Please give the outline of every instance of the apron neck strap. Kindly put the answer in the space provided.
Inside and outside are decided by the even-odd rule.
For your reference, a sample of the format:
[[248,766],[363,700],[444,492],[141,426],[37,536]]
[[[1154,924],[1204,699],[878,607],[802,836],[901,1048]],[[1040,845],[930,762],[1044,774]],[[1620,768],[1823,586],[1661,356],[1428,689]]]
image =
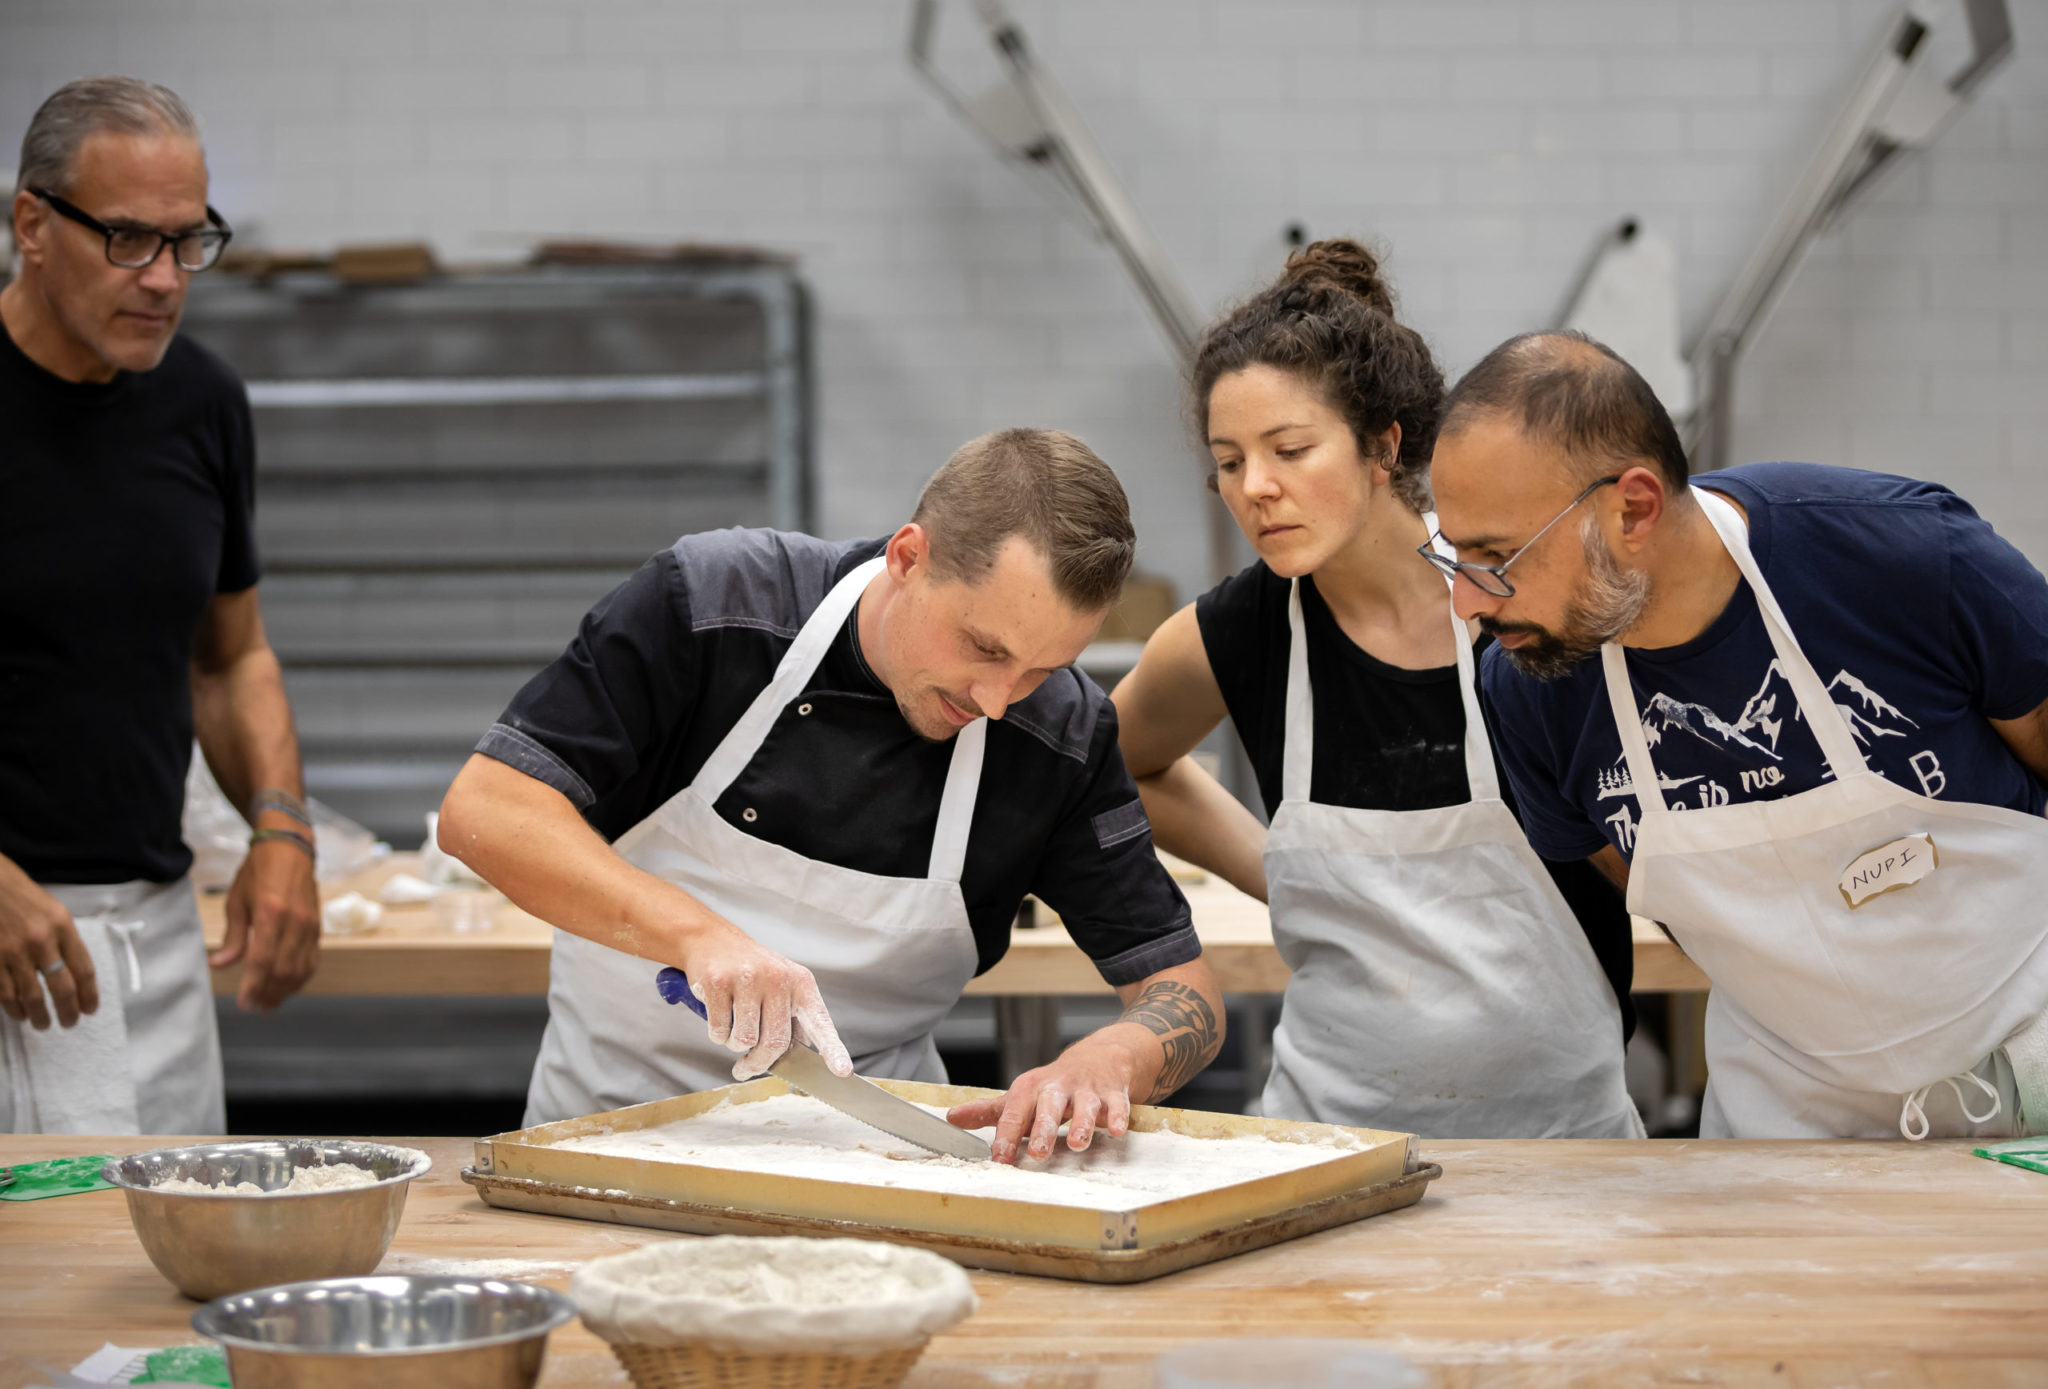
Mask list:
[[[1798,710],[1812,730],[1823,755],[1838,781],[1870,770],[1846,719],[1799,645],[1748,544],[1747,526],[1735,506],[1710,489],[1695,487],[1690,490],[1754,594],[1781,673],[1785,676]],[[1635,795],[1644,813],[1665,808],[1621,646],[1611,641],[1603,646],[1601,654],[1606,687]]]
[[1838,781],[1870,769],[1844,716],[1791,632],[1791,628],[1749,547],[1747,525],[1733,504],[1710,489],[1694,488],[1693,492],[1737,566],[1753,590],[1781,670],[1786,677],[1800,709]]
[[[1285,709],[1282,784],[1283,800],[1309,801],[1314,755],[1314,721],[1300,578],[1291,584],[1289,597],[1290,649]],[[1446,599],[1452,626],[1459,693],[1465,720],[1463,750],[1470,797],[1474,802],[1500,800],[1500,791],[1491,749],[1477,695],[1476,670],[1470,635],[1464,623],[1459,620]],[[1422,518],[1439,553],[1455,556],[1437,532],[1434,513],[1427,513]]]
[[1314,757],[1313,712],[1306,643],[1306,630],[1300,593],[1302,580],[1297,578],[1291,582],[1288,609],[1290,640],[1288,676],[1284,709],[1282,787],[1283,801],[1309,801]]
[[942,795],[927,873],[929,879],[957,884],[961,880],[981,776],[989,719],[981,716],[955,734],[953,753]]
[[1666,806],[1628,674],[1623,648],[1611,641],[1603,644],[1601,654],[1605,684],[1634,794],[1643,813],[1666,810]]
[[[859,565],[834,585],[798,632],[769,681],[699,769],[691,788],[708,804],[714,804],[756,754],[785,706],[803,691],[870,582],[885,566],[885,557],[878,556]],[[967,839],[977,798],[986,737],[986,719],[978,719],[956,735],[930,860],[930,877],[957,883],[964,865]]]
[[[1465,718],[1464,754],[1470,796],[1473,801],[1493,801],[1501,799],[1498,778],[1488,733],[1479,703],[1476,666],[1471,635],[1465,623],[1457,617],[1454,605],[1447,596],[1456,655],[1459,690]],[[1440,534],[1436,513],[1428,512],[1422,518],[1436,552],[1452,560],[1456,559],[1455,549]],[[1447,591],[1454,592],[1456,579],[1451,575],[1447,579]]]
[[803,690],[870,581],[884,568],[884,557],[879,556],[856,567],[829,590],[786,650],[770,680],[700,768],[693,785],[707,803],[715,803],[759,749],[785,705]]

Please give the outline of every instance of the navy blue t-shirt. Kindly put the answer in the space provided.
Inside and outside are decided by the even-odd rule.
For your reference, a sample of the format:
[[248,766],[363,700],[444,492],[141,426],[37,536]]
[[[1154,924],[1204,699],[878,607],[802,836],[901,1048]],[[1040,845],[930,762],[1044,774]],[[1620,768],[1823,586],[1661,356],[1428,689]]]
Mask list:
[[[2047,793],[1986,720],[2022,717],[2048,700],[2048,580],[1962,499],[1940,485],[1846,468],[1763,462],[1717,472],[1695,480],[1738,501],[1747,511],[1751,551],[1805,654],[1843,712],[1872,768],[1897,785],[1933,797],[2041,813]],[[1678,810],[1784,797],[1813,788],[1831,776],[1775,658],[1753,590],[1743,581],[1723,613],[1698,637],[1677,647],[1626,650],[1632,685],[1667,804]],[[1482,660],[1482,681],[1530,842],[1553,860],[1587,856],[1609,843],[1630,857],[1639,816],[1597,657],[1548,683],[1520,674],[1496,647]]]

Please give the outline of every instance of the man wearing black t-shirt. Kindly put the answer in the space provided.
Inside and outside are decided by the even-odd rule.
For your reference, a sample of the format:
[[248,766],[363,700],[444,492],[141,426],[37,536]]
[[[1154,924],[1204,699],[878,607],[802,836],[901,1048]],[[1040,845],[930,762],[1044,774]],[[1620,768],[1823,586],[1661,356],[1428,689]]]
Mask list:
[[[1118,750],[1114,706],[1073,664],[1120,590],[1135,546],[1123,492],[1108,468],[1078,440],[1053,431],[1016,429],[969,442],[931,480],[911,520],[889,538],[833,543],[787,532],[731,530],[684,537],[595,607],[563,656],[521,690],[452,787],[440,817],[440,843],[558,931],[551,968],[550,1021],[529,1094],[529,1124],[697,1091],[765,1070],[793,1041],[808,1041],[835,1068],[916,1081],[945,1078],[930,1034],[971,978],[1002,957],[1023,894],[1043,897],[1127,1005],[1122,1017],[1016,1081],[1007,1098],[961,1106],[949,1117],[966,1128],[995,1123],[994,1157],[1047,1156],[1064,1121],[1072,1149],[1126,1126],[1130,1104],[1163,1098],[1211,1060],[1222,1040],[1222,1004],[1180,894],[1152,850],[1148,820]],[[707,1008],[709,1028],[656,996],[657,966],[680,967]]]
[[179,823],[194,734],[221,786],[255,824],[255,841],[227,897],[228,939],[213,964],[244,963],[241,1005],[270,1009],[302,985],[317,964],[319,916],[296,742],[278,664],[262,632],[252,531],[253,445],[246,393],[225,366],[176,332],[190,276],[216,260],[229,232],[207,203],[207,173],[194,119],[174,93],[129,78],[72,82],[43,103],[25,137],[11,216],[21,267],[0,301],[0,725],[0,1131],[214,1133],[225,1130],[220,1058],[206,958]]

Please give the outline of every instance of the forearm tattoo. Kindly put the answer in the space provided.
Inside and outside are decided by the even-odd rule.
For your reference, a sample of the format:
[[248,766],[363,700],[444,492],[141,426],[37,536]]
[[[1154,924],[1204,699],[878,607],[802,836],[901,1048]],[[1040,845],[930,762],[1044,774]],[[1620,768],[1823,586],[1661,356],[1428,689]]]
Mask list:
[[1220,1048],[1220,1031],[1215,1013],[1199,991],[1178,982],[1162,980],[1148,985],[1122,1014],[1119,1021],[1139,1024],[1160,1038],[1165,1058],[1149,1098],[1162,1099],[1180,1088],[1213,1059]]

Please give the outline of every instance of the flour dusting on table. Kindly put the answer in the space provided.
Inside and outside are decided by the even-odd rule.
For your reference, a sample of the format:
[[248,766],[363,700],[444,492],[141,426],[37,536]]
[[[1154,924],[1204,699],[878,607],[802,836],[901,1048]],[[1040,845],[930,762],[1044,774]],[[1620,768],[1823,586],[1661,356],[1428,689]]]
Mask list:
[[[1119,1139],[1099,1131],[1087,1152],[1073,1153],[1061,1142],[1048,1160],[1021,1159],[1016,1167],[943,1156],[883,1134],[810,1097],[790,1094],[752,1103],[723,1105],[695,1116],[648,1129],[571,1138],[549,1145],[561,1150],[936,1193],[1121,1210],[1153,1204],[1314,1165],[1366,1146],[1358,1141],[1305,1144],[1254,1138],[1203,1139],[1167,1132],[1130,1132]],[[944,1109],[920,1105],[936,1115]]]
[[582,1260],[523,1258],[473,1258],[428,1256],[399,1251],[389,1252],[376,1270],[380,1275],[409,1274],[429,1276],[457,1276],[465,1278],[528,1281],[571,1274],[584,1265]]

